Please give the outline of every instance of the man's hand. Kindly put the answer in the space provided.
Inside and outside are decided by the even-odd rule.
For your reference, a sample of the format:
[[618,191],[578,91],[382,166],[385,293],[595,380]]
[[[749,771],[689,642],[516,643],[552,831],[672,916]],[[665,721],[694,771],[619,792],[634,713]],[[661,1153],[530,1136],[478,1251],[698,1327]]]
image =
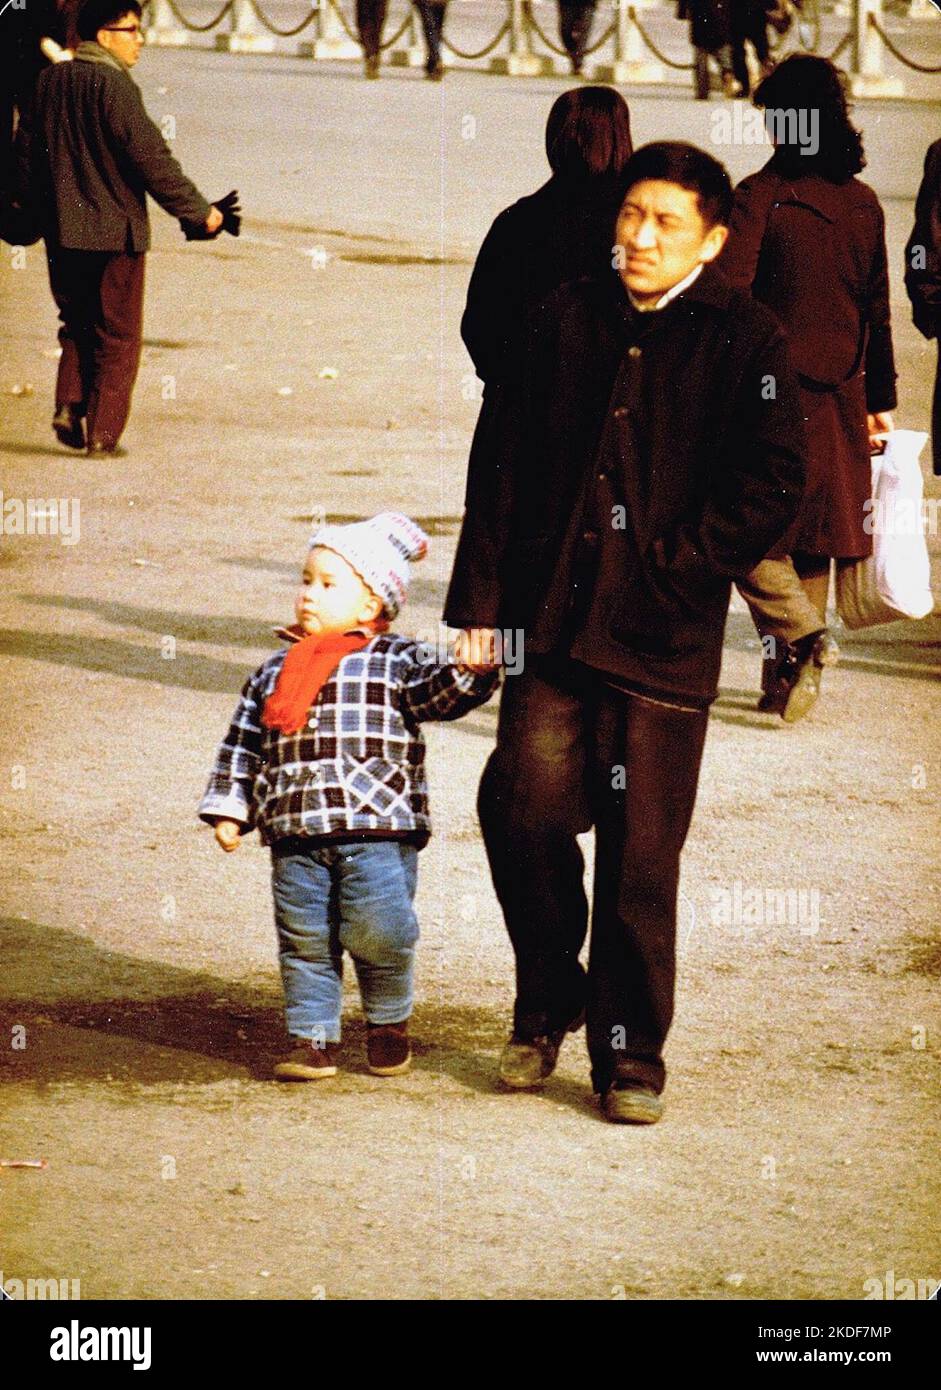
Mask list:
[[867,425],[871,452],[881,452],[884,447],[884,441],[880,436],[893,431],[895,427],[891,412],[877,412],[867,414]]
[[455,661],[476,673],[484,673],[499,667],[500,661],[496,659],[495,646],[496,630],[491,628],[466,629],[459,633],[455,643]]
[[241,838],[242,828],[240,823],[230,819],[219,818],[215,823],[214,832],[216,841],[225,852],[232,852],[237,848]]
[[223,213],[213,204],[205,223],[206,230],[210,235],[214,235],[221,229],[223,221]]

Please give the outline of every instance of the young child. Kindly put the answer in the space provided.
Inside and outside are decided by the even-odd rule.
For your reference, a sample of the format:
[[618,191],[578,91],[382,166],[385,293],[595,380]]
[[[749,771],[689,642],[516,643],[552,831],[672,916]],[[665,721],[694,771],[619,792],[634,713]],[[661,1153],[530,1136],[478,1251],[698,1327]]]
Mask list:
[[426,555],[427,537],[408,517],[385,512],[363,523],[324,526],[313,534],[295,605],[297,627],[282,631],[295,645],[268,658],[247,681],[199,809],[224,851],[235,850],[242,835],[254,828],[271,848],[274,907],[291,1052],[273,1069],[280,1080],[314,1080],[337,1074],[343,949],[353,958],[368,1026],[367,1051],[370,1072],[383,1076],[403,1073],[411,1064],[407,1022],[412,1009],[413,958],[419,928],[413,907],[418,853],[430,836],[422,720],[458,718],[487,700],[497,685],[496,673],[476,674],[463,666],[430,662],[419,643],[388,630],[406,597],[410,562]]

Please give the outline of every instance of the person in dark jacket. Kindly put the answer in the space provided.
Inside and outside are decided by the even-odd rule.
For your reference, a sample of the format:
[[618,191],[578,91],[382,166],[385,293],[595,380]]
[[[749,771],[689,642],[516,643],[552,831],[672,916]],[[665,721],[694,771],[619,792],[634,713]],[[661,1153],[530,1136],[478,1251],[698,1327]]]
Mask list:
[[[388,8],[388,0],[357,0],[356,9],[357,26],[364,54],[364,64],[365,76],[371,80],[380,77],[380,49],[382,33]],[[425,69],[427,79],[438,81],[444,76],[444,67],[441,58],[440,48],[447,7],[447,0],[412,0],[421,22],[427,53]]]
[[776,9],[776,0],[731,0],[732,70],[739,87],[739,95],[748,96],[751,91],[751,81],[746,52],[746,42],[751,44],[763,75],[767,76],[773,68],[768,35],[769,12]]
[[64,45],[67,40],[67,28],[64,16],[54,0],[29,0],[28,4],[15,7],[0,0],[0,195],[8,191],[14,178],[16,167],[14,144],[18,123],[28,106],[37,79],[46,62],[40,44],[46,36]]
[[905,285],[912,307],[914,324],[924,338],[938,340],[939,354],[934,386],[931,429],[934,473],[941,476],[941,140],[932,143],[927,152],[922,182],[917,195],[914,226],[905,250]]
[[[663,1047],[673,1012],[678,864],[693,808],[710,702],[715,698],[730,586],[777,543],[795,516],[803,480],[801,417],[782,330],[768,310],[732,287],[710,265],[724,242],[733,193],[727,172],[712,156],[683,143],[658,143],[639,150],[627,165],[616,231],[617,270],[561,286],[538,309],[501,395],[500,417],[474,463],[444,618],[462,631],[458,658],[481,670],[494,660],[495,633],[524,634],[525,669],[505,682],[497,741],[480,786],[479,812],[493,879],[515,951],[517,988],[513,1032],[499,1063],[505,1085],[537,1087],[553,1070],[564,1033],[578,1027],[586,1009],[593,1084],[613,1122],[652,1122],[662,1113]],[[577,835],[594,826],[597,839],[588,979],[578,959],[589,921]]]
[[[830,61],[807,53],[786,58],[760,85],[755,95],[777,149],[763,169],[737,186],[729,236],[718,265],[734,285],[748,290],[774,313],[784,327],[797,376],[808,444],[807,485],[797,520],[769,565],[792,571],[783,581],[799,601],[781,604],[775,598],[773,577],[759,592],[740,586],[761,635],[779,639],[765,674],[763,708],[779,711],[790,722],[806,713],[818,697],[822,669],[839,654],[825,627],[831,564],[849,564],[872,553],[872,536],[865,530],[866,504],[871,495],[870,440],[891,428],[896,395],[883,210],[874,191],[855,176],[866,164],[861,137],[850,123],[841,77]],[[792,583],[795,570],[807,601]]]
[[570,58],[572,74],[577,75],[581,73],[588,43],[597,0],[587,0],[587,3],[570,3],[566,0],[559,0],[559,32],[561,41]]
[[145,256],[150,243],[146,197],[148,193],[193,236],[211,237],[223,229],[238,231],[220,208],[210,204],[185,175],[143,106],[140,90],[129,75],[143,44],[137,0],[88,0],[78,17],[79,43],[73,61],[51,65],[41,74],[19,150],[38,210],[45,239],[50,282],[61,320],[59,339],[62,349],[57,380],[53,428],[61,443],[97,455],[115,455],[127,420],[141,351]]
[[621,199],[621,175],[633,151],[629,110],[622,96],[614,88],[587,85],[563,93],[552,105],[545,130],[545,148],[552,175],[543,186],[499,213],[481,246],[471,278],[461,325],[461,335],[487,392],[495,386],[532,310],[564,281],[599,272],[610,266],[614,222]]

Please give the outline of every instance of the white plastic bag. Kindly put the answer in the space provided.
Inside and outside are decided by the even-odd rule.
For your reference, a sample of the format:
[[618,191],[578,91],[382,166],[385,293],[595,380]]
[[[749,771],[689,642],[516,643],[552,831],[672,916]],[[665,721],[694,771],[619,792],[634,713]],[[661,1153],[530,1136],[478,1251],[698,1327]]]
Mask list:
[[837,569],[836,595],[838,612],[847,628],[856,629],[903,619],[922,619],[934,608],[923,509],[923,479],[918,459],[928,434],[909,430],[893,430],[887,434],[884,453],[873,457],[873,493],[866,507],[864,530],[873,536],[873,555]]

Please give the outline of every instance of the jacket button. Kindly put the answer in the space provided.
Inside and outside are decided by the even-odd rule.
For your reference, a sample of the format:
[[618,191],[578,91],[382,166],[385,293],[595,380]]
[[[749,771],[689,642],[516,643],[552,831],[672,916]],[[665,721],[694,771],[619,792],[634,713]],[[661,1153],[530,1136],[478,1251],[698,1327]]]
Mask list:
[[308,727],[313,729],[317,727],[318,721],[316,717],[311,717],[308,721]]
[[629,414],[629,409],[623,406],[619,406],[614,409],[613,413],[615,418],[623,418]]
[[642,357],[642,352],[641,348],[633,344],[628,350],[628,357],[635,359]]
[[590,545],[595,545],[598,540],[598,533],[592,530],[586,530],[583,534],[583,540]]

